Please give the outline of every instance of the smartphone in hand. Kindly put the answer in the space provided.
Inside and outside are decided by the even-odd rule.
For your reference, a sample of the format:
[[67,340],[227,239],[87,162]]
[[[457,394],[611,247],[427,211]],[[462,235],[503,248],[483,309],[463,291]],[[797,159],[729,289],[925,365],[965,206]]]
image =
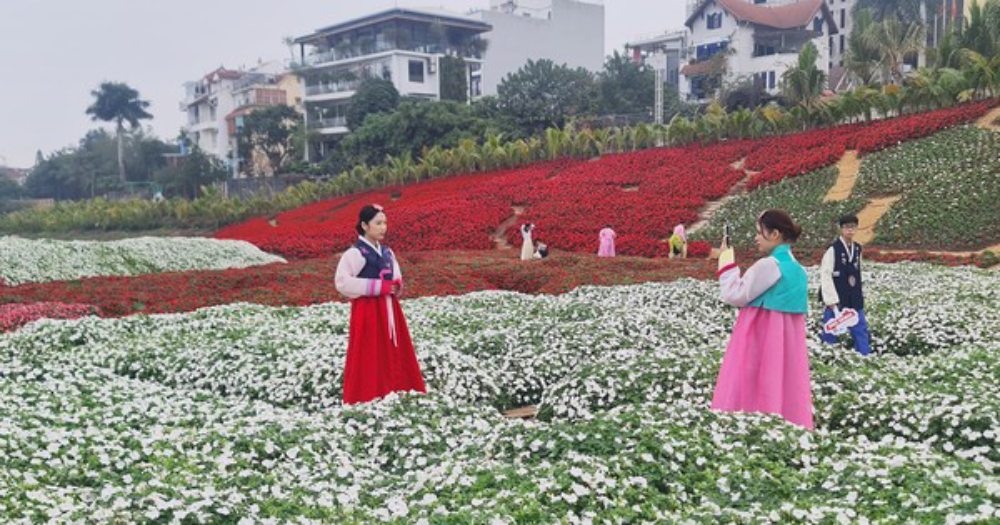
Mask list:
[[724,232],[723,236],[722,245],[723,249],[731,247],[731,227],[727,222],[724,226]]

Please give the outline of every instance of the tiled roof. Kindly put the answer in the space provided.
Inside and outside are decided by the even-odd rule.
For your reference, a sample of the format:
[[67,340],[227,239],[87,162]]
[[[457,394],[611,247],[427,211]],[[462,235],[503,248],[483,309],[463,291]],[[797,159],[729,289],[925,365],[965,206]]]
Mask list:
[[[777,29],[791,29],[810,25],[818,11],[824,9],[825,5],[824,0],[800,0],[793,3],[771,6],[764,4],[753,4],[745,0],[705,0],[691,15],[686,22],[686,26],[692,26],[695,20],[708,5],[714,1],[718,2],[720,6],[739,20]],[[828,12],[823,15],[828,16]]]

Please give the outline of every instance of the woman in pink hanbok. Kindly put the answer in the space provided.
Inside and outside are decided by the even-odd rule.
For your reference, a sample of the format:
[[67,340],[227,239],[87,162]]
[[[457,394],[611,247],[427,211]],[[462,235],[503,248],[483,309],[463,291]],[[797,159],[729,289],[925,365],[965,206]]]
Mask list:
[[783,211],[767,210],[758,218],[756,242],[759,251],[767,255],[754,263],[743,275],[735,262],[733,250],[725,239],[721,247],[718,272],[722,299],[740,310],[722,362],[711,406],[716,410],[732,412],[758,412],[780,415],[788,421],[810,430],[814,428],[810,373],[806,344],[807,274],[792,254],[790,246],[801,234],[801,228]]
[[610,225],[606,225],[599,233],[599,241],[600,241],[598,253],[598,257],[616,257],[615,246],[615,240],[617,235]]

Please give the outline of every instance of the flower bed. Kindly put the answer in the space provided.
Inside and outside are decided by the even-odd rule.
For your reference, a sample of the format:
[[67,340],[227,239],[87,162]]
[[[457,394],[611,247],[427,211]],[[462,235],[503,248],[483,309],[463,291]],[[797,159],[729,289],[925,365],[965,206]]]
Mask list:
[[67,280],[96,276],[126,276],[173,271],[243,268],[285,261],[281,258],[263,252],[251,244],[243,241],[224,241],[200,238],[159,238],[147,237],[105,242],[85,241],[30,240],[17,237],[0,237],[0,281],[9,286],[30,283]]
[[[754,234],[753,223],[760,211],[772,207],[786,209],[805,230],[799,245],[818,248],[836,237],[836,220],[842,214],[860,212],[871,198],[888,195],[902,196],[879,221],[873,244],[883,248],[923,249],[932,251],[980,249],[1000,241],[1000,134],[965,126],[865,156],[851,197],[841,202],[823,202],[823,198],[836,181],[836,172],[831,168],[762,188],[729,201],[715,213],[714,220],[696,234],[694,238],[714,240],[720,238],[723,224],[728,221],[735,228],[734,241],[750,246]],[[883,255],[883,259],[933,259],[928,255]],[[978,263],[978,258],[968,257],[970,263]]]
[[[180,315],[37,322],[0,339],[0,464],[6,476],[0,498],[3,521],[159,521],[476,522],[826,522],[847,521],[986,522],[997,519],[998,349],[1000,276],[979,270],[871,265],[868,290],[876,355],[864,359],[844,346],[822,346],[809,334],[818,431],[809,433],[769,416],[712,413],[707,404],[735,312],[719,304],[715,282],[686,280],[668,284],[583,288],[561,296],[528,296],[500,291],[404,302],[430,391],[426,396],[403,395],[352,408],[339,407],[340,379],[349,310],[343,303],[283,309],[237,304]],[[495,409],[540,401],[544,422],[505,420]]]
[[[99,306],[103,316],[116,316],[144,313],[184,312],[204,307],[239,302],[248,302],[275,306],[290,305],[300,306],[342,299],[334,288],[333,275],[339,256],[318,259],[300,260],[284,264],[234,270],[170,273],[129,277],[102,277],[0,288],[0,303],[26,303],[50,300],[91,303]],[[548,260],[523,262],[511,251],[472,252],[458,251],[433,252],[400,253],[408,297],[454,295],[472,291],[501,289],[529,293],[563,293],[579,286],[594,284],[608,285],[673,280],[684,277],[708,278],[714,275],[715,262],[705,259],[671,260],[653,260],[634,258],[601,259],[589,254],[555,252]]]
[[759,172],[747,182],[751,189],[808,173],[837,162],[846,149],[858,148],[867,153],[977,118],[997,102],[987,101],[863,125],[857,124],[779,137],[678,148],[661,148],[582,161],[547,162],[510,170],[457,176],[320,202],[270,218],[259,218],[217,231],[216,238],[247,240],[268,251],[295,258],[325,257],[344,249],[353,242],[356,216],[361,206],[374,201],[386,206],[390,221],[389,243],[401,251],[492,248],[495,230],[520,207],[525,212],[501,234],[511,244],[519,245],[518,223],[531,222],[537,225],[536,236],[553,248],[579,252],[597,252],[597,232],[608,223],[618,232],[617,249],[622,255],[665,256],[667,252],[662,242],[677,223],[694,223],[705,204],[728,193],[746,174],[731,165],[744,158],[744,168]]
[[99,313],[99,309],[91,305],[83,304],[67,304],[55,302],[41,302],[26,304],[0,304],[0,333],[15,330],[26,324],[42,318],[55,319],[73,319]]

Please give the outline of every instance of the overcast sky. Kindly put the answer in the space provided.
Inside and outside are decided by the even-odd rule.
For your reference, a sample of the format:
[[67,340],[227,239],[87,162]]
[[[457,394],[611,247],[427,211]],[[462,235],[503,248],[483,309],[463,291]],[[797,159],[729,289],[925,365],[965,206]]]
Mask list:
[[[142,97],[151,101],[152,127],[156,135],[169,140],[176,136],[184,118],[177,105],[183,96],[183,82],[197,78],[222,64],[231,68],[254,65],[259,60],[287,58],[290,52],[282,42],[284,36],[300,36],[324,26],[391,7],[437,7],[459,12],[488,7],[490,0],[169,0],[0,0],[0,165],[31,167],[37,149],[47,153],[76,143],[86,131],[101,124],[91,122],[84,112],[92,99],[90,92],[103,80],[122,81],[139,90]],[[626,41],[682,26],[685,0],[605,0],[605,50],[620,49]]]

